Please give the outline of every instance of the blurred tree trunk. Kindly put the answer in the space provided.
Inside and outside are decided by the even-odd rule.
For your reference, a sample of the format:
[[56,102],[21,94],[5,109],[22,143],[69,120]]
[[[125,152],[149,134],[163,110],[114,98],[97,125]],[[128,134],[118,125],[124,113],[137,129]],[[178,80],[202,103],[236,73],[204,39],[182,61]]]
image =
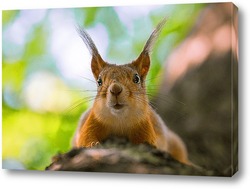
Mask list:
[[[230,175],[238,169],[237,165],[238,161],[238,60],[238,40],[237,36],[238,32],[237,27],[238,23],[237,10],[231,3],[225,3],[221,4],[212,4],[206,8],[190,34],[180,46],[172,52],[166,62],[164,77],[158,96],[154,100],[158,111],[170,128],[177,132],[184,140],[190,153],[190,159],[199,165],[208,169],[222,171],[225,175]],[[165,100],[162,100],[164,96]]]

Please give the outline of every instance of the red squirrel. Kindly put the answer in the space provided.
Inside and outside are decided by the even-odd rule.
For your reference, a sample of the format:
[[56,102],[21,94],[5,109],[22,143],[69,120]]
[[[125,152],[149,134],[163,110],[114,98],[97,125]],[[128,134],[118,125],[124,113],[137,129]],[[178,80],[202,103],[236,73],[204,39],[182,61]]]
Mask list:
[[163,19],[157,26],[150,36],[138,58],[130,63],[123,65],[116,65],[105,62],[100,55],[93,41],[89,35],[84,29],[78,27],[78,33],[88,48],[92,56],[91,65],[92,72],[97,83],[97,94],[92,107],[82,115],[73,143],[74,143],[74,147],[92,147],[100,143],[110,136],[126,137],[131,142],[135,144],[147,143],[155,147],[160,150],[168,152],[177,160],[188,165],[192,165],[188,158],[187,150],[184,143],[180,137],[168,128],[161,118],[149,104],[149,100],[146,94],[146,89],[145,80],[150,67],[150,54],[153,45],[164,25],[167,19]]

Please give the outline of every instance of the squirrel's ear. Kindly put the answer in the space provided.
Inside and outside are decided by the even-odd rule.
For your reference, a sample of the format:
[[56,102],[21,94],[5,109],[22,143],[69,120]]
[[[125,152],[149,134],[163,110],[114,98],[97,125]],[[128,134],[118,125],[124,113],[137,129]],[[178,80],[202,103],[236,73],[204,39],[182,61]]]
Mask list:
[[104,67],[105,67],[107,63],[106,64],[98,53],[99,56],[92,56],[91,66],[92,72],[96,80],[98,78],[100,73]]
[[133,65],[137,68],[138,71],[141,76],[146,76],[147,73],[149,69],[150,65],[150,54],[152,50],[152,48],[163,27],[165,24],[167,19],[165,17],[156,27],[150,36],[145,45],[143,49],[143,50],[139,56],[132,64]]
[[139,74],[142,78],[146,77],[147,73],[148,73],[150,66],[150,58],[149,53],[146,53],[142,52],[139,56],[132,64],[134,66],[135,66]]
[[77,31],[85,44],[87,47],[89,51],[92,56],[91,66],[92,72],[95,78],[97,79],[101,71],[106,65],[107,63],[103,61],[103,60],[98,51],[93,41],[87,32],[83,29],[79,27],[76,27]]

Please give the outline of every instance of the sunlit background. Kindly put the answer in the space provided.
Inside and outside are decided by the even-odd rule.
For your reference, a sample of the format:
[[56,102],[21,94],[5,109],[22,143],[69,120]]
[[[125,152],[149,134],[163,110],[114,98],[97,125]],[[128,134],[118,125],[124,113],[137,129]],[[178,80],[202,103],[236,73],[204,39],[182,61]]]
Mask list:
[[84,27],[93,39],[102,57],[108,62],[118,64],[129,63],[138,56],[150,34],[158,22],[168,16],[168,21],[159,38],[153,51],[151,68],[148,78],[148,86],[154,86],[161,79],[160,75],[166,59],[171,52],[189,33],[194,23],[198,19],[197,14],[207,5],[201,4],[184,5],[121,7],[111,7],[34,10],[13,10],[3,11],[2,41],[2,113],[2,119],[3,168],[43,170],[49,163],[52,156],[60,152],[65,152],[71,148],[71,141],[81,113],[91,105],[95,93],[96,85],[90,69],[90,54],[75,29],[77,25]]

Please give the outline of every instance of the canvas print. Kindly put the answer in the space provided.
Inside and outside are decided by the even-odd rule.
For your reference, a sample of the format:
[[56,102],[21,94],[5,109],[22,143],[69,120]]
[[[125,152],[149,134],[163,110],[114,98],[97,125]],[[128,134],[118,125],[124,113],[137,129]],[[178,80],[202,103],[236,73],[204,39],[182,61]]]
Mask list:
[[2,158],[2,169],[21,170],[98,172],[178,175],[225,176],[233,176],[238,169],[238,8],[232,3],[189,4],[137,6],[94,7],[23,10],[4,10],[2,24]]

